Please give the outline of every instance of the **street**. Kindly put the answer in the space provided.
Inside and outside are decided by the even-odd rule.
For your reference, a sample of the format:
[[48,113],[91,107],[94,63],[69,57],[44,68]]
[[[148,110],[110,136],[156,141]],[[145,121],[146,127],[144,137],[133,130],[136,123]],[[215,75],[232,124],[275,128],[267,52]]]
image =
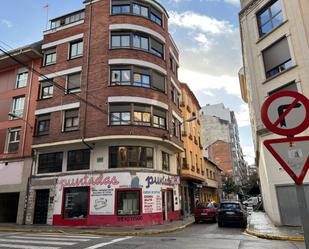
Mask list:
[[63,248],[86,249],[96,249],[100,248],[111,249],[174,249],[197,249],[201,248],[210,249],[286,249],[305,249],[304,243],[299,242],[279,241],[264,240],[245,235],[243,229],[230,227],[226,228],[218,228],[217,224],[207,223],[202,224],[196,224],[184,230],[173,233],[150,236],[132,237],[128,236],[118,237],[90,235],[64,234],[56,234],[16,233],[0,233],[0,248],[40,249],[59,249]]

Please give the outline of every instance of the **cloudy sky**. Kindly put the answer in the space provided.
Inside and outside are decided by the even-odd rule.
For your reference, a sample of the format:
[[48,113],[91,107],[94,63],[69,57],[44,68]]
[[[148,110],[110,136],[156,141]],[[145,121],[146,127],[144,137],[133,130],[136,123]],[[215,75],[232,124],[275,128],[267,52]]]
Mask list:
[[[241,66],[241,54],[238,19],[238,13],[240,8],[239,0],[159,0],[169,12],[170,18],[170,24],[169,29],[180,51],[180,66],[179,77],[181,81],[187,82],[197,96],[201,106],[223,102],[226,106],[235,111],[238,121],[242,146],[248,162],[253,163],[253,157],[254,153],[247,105],[241,100],[238,79],[238,72]],[[82,0],[11,0],[2,2],[0,22],[0,46],[10,48],[6,45],[15,48],[42,39],[42,31],[46,29],[47,21],[47,12],[44,6],[49,5],[48,17],[52,18],[83,7]]]

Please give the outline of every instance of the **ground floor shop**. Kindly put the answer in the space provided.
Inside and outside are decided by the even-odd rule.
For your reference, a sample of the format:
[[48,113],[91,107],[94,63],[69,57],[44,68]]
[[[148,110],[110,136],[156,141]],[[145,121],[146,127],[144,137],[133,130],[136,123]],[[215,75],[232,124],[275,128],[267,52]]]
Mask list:
[[180,188],[181,192],[181,199],[182,215],[186,217],[193,214],[195,209],[196,205],[201,202],[201,195],[202,185],[199,183],[188,180],[187,180],[182,179],[181,182]]
[[205,187],[204,185],[201,191],[201,202],[205,203],[208,202],[212,202],[219,203],[218,190],[217,188]]
[[30,191],[32,203],[29,207],[27,218],[27,223],[44,224],[50,224],[62,226],[143,226],[159,224],[180,219],[180,210],[179,187],[180,181],[178,176],[161,173],[149,172],[139,172],[131,171],[129,172],[110,172],[87,174],[70,175],[62,176],[52,180],[36,179],[34,180]]

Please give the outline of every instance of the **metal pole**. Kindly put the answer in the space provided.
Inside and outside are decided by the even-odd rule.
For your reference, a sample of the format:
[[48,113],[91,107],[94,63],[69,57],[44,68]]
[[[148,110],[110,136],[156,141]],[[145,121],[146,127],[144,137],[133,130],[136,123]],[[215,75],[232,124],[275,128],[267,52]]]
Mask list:
[[309,249],[309,207],[308,207],[305,193],[304,186],[302,185],[296,185],[297,199],[298,199],[299,211],[303,228],[304,234],[305,243],[306,249]]

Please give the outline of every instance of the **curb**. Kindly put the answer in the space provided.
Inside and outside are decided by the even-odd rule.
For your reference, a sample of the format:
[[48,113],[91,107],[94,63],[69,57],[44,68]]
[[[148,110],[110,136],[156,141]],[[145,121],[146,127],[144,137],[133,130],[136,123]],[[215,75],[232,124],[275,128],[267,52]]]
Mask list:
[[0,232],[18,232],[39,233],[45,233],[66,234],[90,234],[94,235],[113,236],[134,236],[153,235],[165,233],[170,233],[182,230],[190,226],[195,222],[191,221],[181,226],[165,229],[157,230],[135,231],[127,231],[119,232],[105,231],[85,230],[81,231],[77,230],[70,230],[66,231],[62,230],[45,229],[25,228],[26,229],[20,228],[7,228],[0,227]]
[[295,241],[302,242],[304,241],[304,237],[302,236],[284,236],[269,234],[262,233],[258,233],[247,228],[246,231],[247,234],[260,238],[264,239],[273,240],[291,241]]

